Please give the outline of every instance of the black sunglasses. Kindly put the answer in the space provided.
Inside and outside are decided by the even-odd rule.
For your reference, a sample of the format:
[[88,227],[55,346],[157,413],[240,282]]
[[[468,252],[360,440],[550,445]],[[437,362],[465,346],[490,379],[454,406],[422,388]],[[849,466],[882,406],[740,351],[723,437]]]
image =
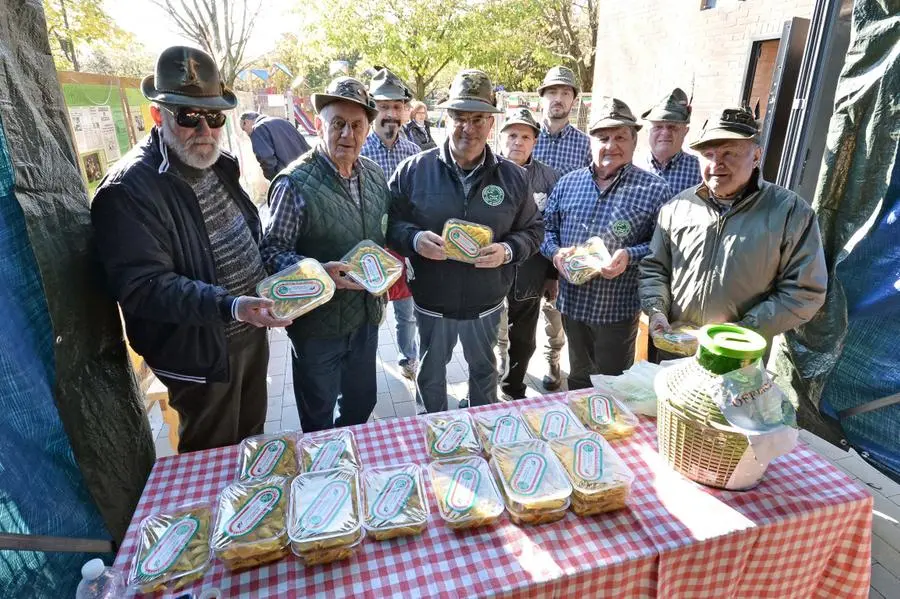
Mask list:
[[162,106],[174,116],[177,124],[182,127],[189,128],[196,128],[200,123],[201,119],[205,119],[208,127],[212,129],[220,128],[226,123],[226,114],[220,111],[204,111],[183,107],[173,110],[170,107]]

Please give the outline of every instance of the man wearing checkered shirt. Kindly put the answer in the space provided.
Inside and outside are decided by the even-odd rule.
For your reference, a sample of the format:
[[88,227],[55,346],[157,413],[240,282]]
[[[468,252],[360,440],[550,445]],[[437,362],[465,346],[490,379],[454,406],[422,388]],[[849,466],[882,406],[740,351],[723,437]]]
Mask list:
[[682,89],[676,88],[651,109],[643,113],[642,119],[650,123],[649,138],[649,151],[645,152],[636,162],[640,167],[665,179],[674,195],[701,183],[701,176],[698,158],[692,154],[685,153],[682,149],[685,138],[689,130],[691,108],[688,97]]
[[597,105],[597,118],[590,126],[592,165],[560,178],[550,197],[545,212],[545,237],[541,250],[560,272],[564,271],[563,260],[580,244],[595,236],[601,238],[612,255],[612,259],[594,279],[576,287],[561,276],[558,303],[568,340],[570,364],[569,389],[589,388],[591,374],[619,375],[633,363],[640,309],[638,293],[638,263],[647,254],[659,208],[673,196],[665,180],[632,165],[632,160],[640,127],[626,103],[614,98],[599,98]]
[[561,176],[569,172],[589,165],[591,158],[589,137],[570,124],[569,117],[580,90],[574,72],[565,67],[557,66],[548,71],[538,92],[541,97],[541,106],[544,117],[533,154],[534,158],[554,168]]

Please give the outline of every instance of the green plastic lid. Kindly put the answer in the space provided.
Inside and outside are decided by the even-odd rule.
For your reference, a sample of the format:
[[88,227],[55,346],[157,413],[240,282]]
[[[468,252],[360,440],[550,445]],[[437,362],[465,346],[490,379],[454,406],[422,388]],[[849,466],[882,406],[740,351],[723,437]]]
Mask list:
[[697,334],[700,346],[706,350],[716,355],[741,360],[752,360],[762,357],[765,353],[767,345],[765,338],[750,329],[731,324],[713,324],[702,327]]

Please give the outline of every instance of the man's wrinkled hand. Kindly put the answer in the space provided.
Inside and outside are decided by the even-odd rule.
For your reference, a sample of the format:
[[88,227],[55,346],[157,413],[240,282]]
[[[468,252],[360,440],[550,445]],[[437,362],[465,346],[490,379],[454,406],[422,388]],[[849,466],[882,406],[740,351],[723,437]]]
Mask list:
[[504,264],[505,258],[505,247],[499,243],[493,243],[484,247],[479,252],[479,254],[474,263],[475,268],[496,268]]
[[444,241],[442,237],[430,231],[424,231],[417,237],[415,251],[425,258],[438,261],[442,261],[447,259],[444,247]]
[[275,328],[288,326],[292,324],[292,320],[276,318],[270,311],[274,305],[274,301],[270,299],[247,296],[242,296],[237,298],[236,314],[237,320],[259,327]]
[[601,276],[607,279],[612,279],[621,275],[626,269],[629,263],[629,257],[627,251],[624,249],[618,249],[613,253],[612,258],[609,264],[601,269],[600,272]]
[[350,265],[344,262],[332,261],[322,265],[334,282],[337,289],[352,290],[364,290],[364,288],[346,275],[351,269]]
[[565,267],[563,265],[563,261],[571,254],[575,251],[575,247],[569,247],[565,248],[561,248],[554,254],[552,262],[554,267],[560,272],[562,273],[565,271]]
[[671,327],[666,315],[660,312],[655,312],[650,316],[648,329],[651,335],[657,335],[671,332]]
[[551,302],[556,301],[558,294],[559,284],[557,279],[546,279],[544,283],[543,290],[543,297],[547,300]]

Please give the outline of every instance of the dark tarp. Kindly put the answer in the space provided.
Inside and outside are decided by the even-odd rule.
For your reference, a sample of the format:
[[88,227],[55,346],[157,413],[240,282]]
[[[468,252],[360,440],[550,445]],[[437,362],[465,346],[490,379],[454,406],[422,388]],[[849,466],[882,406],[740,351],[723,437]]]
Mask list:
[[116,305],[100,286],[100,269],[90,253],[92,232],[88,202],[69,129],[67,113],[50,50],[41,3],[35,0],[3,0],[0,4],[0,103],[8,150],[14,168],[14,193],[24,215],[30,244],[39,269],[51,321],[55,366],[54,394],[57,410],[82,475],[111,536],[119,542],[123,537],[155,458],[150,430],[126,350]]
[[[848,335],[853,313],[847,297],[858,295],[859,289],[848,288],[848,280],[842,279],[840,265],[865,246],[858,241],[870,235],[891,204],[888,189],[896,164],[900,139],[900,112],[897,101],[900,86],[900,0],[856,0],[854,4],[850,44],[835,96],[835,109],[831,119],[822,170],[813,206],[817,210],[829,273],[829,286],[825,305],[812,321],[786,336],[786,343],[778,358],[778,374],[789,379],[799,402],[799,424],[831,442],[845,445],[846,432],[832,410],[822,404],[823,390],[846,349],[851,349],[856,354],[870,350],[865,336]],[[864,378],[885,378],[888,374],[873,362],[855,361],[868,370],[858,373]],[[876,281],[856,279],[851,285],[881,285]],[[900,367],[900,352],[894,352],[892,359],[895,373]],[[894,272],[882,272],[882,283],[897,284],[888,279]],[[860,395],[856,404],[880,398]],[[844,348],[848,341],[862,346]],[[895,238],[891,241],[896,247],[900,240]],[[892,450],[898,451],[895,438]]]

